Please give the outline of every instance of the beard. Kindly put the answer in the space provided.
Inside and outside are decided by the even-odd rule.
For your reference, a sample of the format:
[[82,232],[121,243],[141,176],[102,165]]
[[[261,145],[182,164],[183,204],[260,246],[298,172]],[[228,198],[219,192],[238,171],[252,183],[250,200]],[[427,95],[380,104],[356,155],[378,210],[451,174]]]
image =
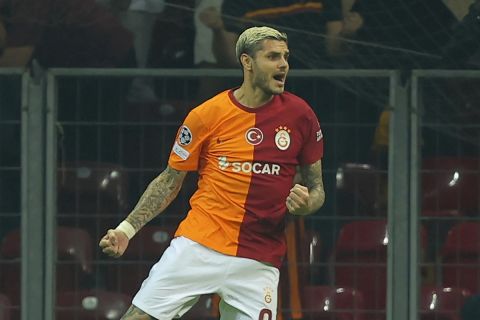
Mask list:
[[270,95],[277,95],[283,93],[284,89],[280,88],[276,89],[271,87],[272,78],[265,73],[257,70],[257,74],[254,76],[253,81],[253,85],[256,87],[260,88],[265,94]]

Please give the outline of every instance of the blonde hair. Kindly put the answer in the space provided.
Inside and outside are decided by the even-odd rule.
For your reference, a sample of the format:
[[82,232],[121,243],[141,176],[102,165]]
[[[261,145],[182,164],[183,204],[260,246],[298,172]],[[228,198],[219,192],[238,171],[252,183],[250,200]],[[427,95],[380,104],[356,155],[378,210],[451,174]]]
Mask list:
[[243,53],[245,53],[251,56],[254,56],[256,52],[260,50],[261,45],[262,41],[267,39],[283,41],[288,43],[287,35],[284,33],[270,27],[263,26],[261,27],[252,27],[247,29],[241,33],[237,41],[236,46],[236,56],[237,60],[241,63],[240,58]]

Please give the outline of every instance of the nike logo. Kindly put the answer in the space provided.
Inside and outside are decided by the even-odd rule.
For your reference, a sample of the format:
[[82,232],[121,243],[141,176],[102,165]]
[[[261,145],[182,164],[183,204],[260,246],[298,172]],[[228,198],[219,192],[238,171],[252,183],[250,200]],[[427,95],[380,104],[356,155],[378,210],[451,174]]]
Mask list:
[[232,138],[220,139],[222,138],[217,138],[217,144],[220,144],[225,142],[231,139]]

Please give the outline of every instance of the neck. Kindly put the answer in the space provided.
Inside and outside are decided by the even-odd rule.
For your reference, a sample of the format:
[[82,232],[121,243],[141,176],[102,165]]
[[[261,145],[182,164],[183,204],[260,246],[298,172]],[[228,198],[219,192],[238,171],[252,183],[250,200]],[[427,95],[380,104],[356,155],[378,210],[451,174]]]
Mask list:
[[243,82],[242,86],[236,90],[233,93],[238,102],[239,102],[246,107],[251,108],[256,108],[262,106],[273,98],[273,95],[265,93],[264,91],[257,87],[255,87],[248,83]]

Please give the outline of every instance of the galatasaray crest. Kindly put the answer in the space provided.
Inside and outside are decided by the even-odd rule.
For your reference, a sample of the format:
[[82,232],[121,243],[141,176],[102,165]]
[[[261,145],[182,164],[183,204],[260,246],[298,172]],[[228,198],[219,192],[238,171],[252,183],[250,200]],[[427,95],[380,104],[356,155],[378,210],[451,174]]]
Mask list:
[[290,145],[291,140],[290,135],[291,130],[289,129],[285,126],[281,126],[275,129],[276,133],[275,138],[275,143],[278,148],[283,151],[287,149]]
[[269,287],[265,287],[264,290],[264,301],[267,303],[271,303],[272,301],[273,289]]

